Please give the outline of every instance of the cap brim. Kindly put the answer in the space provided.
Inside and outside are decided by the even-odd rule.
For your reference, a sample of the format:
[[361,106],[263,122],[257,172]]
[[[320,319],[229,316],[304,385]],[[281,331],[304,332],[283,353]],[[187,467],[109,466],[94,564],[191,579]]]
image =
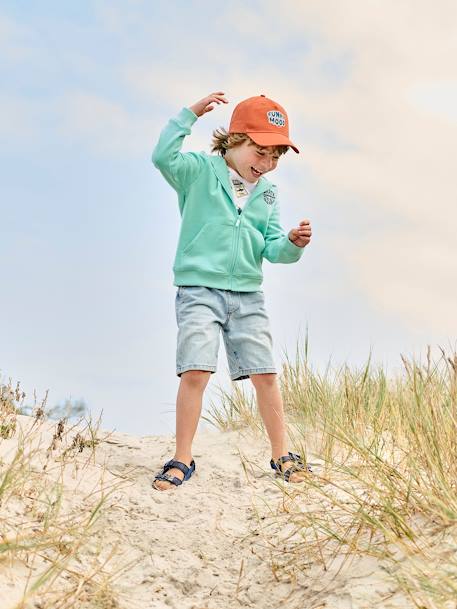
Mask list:
[[257,144],[260,146],[270,146],[283,145],[290,146],[298,155],[299,151],[298,148],[292,143],[290,139],[283,135],[270,132],[247,132],[246,134]]

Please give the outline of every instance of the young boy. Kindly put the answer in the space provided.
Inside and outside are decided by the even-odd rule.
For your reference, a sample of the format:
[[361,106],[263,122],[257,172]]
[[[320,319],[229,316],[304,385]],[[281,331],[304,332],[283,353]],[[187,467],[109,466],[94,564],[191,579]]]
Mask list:
[[182,222],[174,265],[174,284],[177,288],[175,303],[178,329],[176,358],[177,374],[181,379],[176,404],[176,448],[174,456],[154,478],[153,487],[157,490],[175,489],[190,477],[195,469],[191,448],[201,411],[203,394],[210,377],[216,370],[220,331],[222,330],[232,381],[250,378],[255,388],[258,406],[271,443],[271,467],[288,482],[301,482],[310,470],[297,454],[287,452],[283,408],[272,351],[272,342],[261,283],[263,257],[273,263],[293,263],[299,260],[311,238],[310,221],[303,220],[286,235],[280,225],[277,187],[264,176],[275,169],[279,158],[290,147],[300,153],[289,137],[288,117],[284,108],[263,94],[243,100],[234,108],[228,133],[222,129],[213,131],[212,155],[194,152],[180,153],[183,140],[197,119],[215,108],[213,104],[228,103],[222,91],[211,94],[189,107],[185,107],[163,129],[152,155],[152,162],[177,192]]

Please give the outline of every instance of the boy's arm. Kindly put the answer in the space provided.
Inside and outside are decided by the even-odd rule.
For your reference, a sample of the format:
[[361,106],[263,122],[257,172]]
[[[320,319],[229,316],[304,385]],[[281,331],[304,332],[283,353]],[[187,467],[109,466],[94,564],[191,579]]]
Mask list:
[[190,184],[194,181],[200,172],[203,164],[201,153],[190,152],[184,153],[180,152],[183,142],[185,136],[191,134],[191,128],[198,118],[196,114],[185,106],[176,117],[171,118],[160,134],[159,139],[152,153],[152,162],[160,171],[169,184],[177,191],[187,189]]
[[297,262],[303,254],[304,248],[297,246],[289,240],[288,236],[281,227],[279,211],[279,204],[276,199],[269,221],[265,238],[265,247],[261,255],[272,263],[290,263]]
[[152,161],[172,187],[178,191],[186,190],[197,177],[201,170],[204,163],[202,153],[189,152],[184,154],[180,152],[184,137],[191,133],[191,127],[197,118],[214,109],[214,104],[229,103],[224,96],[224,92],[219,91],[210,94],[189,107],[184,107],[176,117],[171,119],[162,131],[157,144],[152,154]]

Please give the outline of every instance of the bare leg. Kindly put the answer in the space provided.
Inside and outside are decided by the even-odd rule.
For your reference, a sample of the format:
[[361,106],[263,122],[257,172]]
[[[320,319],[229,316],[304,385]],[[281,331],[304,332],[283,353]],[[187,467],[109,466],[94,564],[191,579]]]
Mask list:
[[[201,412],[203,394],[211,374],[209,371],[193,370],[182,373],[177,396],[176,405],[176,447],[173,459],[177,460],[189,466],[192,459],[192,443],[198,424]],[[160,480],[156,480],[153,485],[160,490],[176,489],[175,485],[166,481]],[[172,476],[176,476],[182,480],[185,476],[180,470],[173,468],[166,473]]]
[[[278,382],[276,373],[266,373],[262,374],[251,375],[250,377],[256,391],[258,407],[270,440],[272,453],[272,457],[275,461],[280,457],[288,454],[286,438],[283,403]],[[292,472],[288,481],[293,482],[302,481],[304,476],[303,472]],[[292,462],[286,461],[282,466],[283,471],[289,467]]]

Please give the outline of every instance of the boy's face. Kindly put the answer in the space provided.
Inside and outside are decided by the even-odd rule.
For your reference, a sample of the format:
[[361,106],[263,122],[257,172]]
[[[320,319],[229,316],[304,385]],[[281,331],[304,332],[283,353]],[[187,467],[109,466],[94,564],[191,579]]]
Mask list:
[[227,150],[224,158],[229,166],[236,171],[249,182],[256,182],[262,175],[275,169],[280,155],[277,151],[274,146],[263,147],[253,143],[248,140],[246,140],[241,143]]

